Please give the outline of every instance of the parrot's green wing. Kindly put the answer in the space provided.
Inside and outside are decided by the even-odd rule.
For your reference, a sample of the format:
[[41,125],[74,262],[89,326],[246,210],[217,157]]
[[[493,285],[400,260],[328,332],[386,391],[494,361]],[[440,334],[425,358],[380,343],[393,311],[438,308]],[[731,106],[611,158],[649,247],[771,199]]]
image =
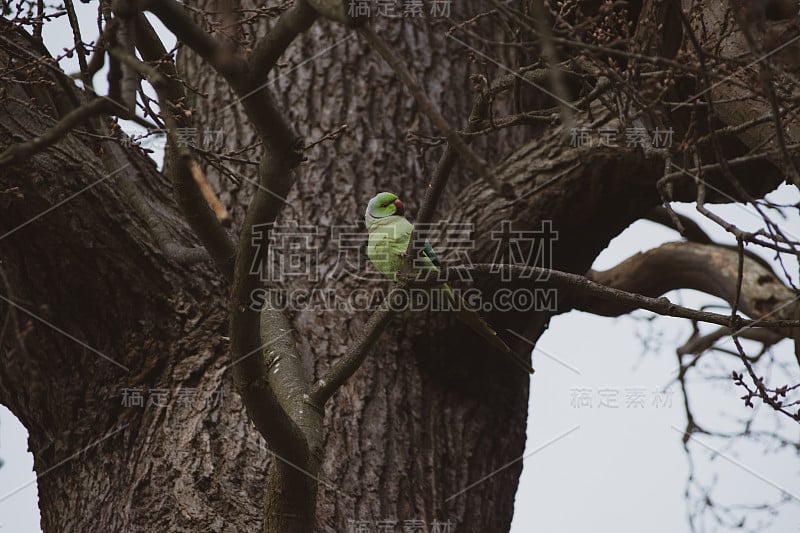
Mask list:
[[440,268],[442,265],[440,260],[436,254],[430,242],[426,238],[423,249],[423,252],[428,258],[435,267]]

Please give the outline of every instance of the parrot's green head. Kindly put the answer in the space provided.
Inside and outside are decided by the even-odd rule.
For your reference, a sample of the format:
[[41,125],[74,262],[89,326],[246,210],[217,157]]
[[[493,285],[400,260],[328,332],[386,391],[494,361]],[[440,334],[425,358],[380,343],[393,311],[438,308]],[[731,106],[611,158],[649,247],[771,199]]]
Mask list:
[[392,216],[404,216],[404,207],[402,201],[395,194],[387,192],[381,192],[371,199],[368,204],[365,214],[365,222],[368,227],[377,220]]

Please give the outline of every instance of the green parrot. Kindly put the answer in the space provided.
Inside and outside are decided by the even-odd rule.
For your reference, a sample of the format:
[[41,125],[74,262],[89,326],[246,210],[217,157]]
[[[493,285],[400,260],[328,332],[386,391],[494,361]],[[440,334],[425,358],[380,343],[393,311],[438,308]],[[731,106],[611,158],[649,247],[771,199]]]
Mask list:
[[[405,218],[403,204],[396,194],[382,191],[369,201],[365,214],[366,226],[369,234],[368,247],[368,256],[375,267],[389,279],[394,280],[403,267],[413,228],[412,224]],[[514,363],[529,373],[534,373],[533,369],[526,360],[514,352],[480,316],[477,312],[469,308],[463,298],[459,303],[454,299],[458,297],[446,282],[438,287],[458,311],[458,318],[482,337],[497,350],[509,357]],[[422,267],[438,273],[441,263],[430,243],[426,240],[423,248]]]

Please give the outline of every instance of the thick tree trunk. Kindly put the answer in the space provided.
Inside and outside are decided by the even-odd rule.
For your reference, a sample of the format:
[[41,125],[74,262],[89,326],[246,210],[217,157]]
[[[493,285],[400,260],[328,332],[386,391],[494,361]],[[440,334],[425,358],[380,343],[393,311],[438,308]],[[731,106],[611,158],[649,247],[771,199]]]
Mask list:
[[[362,368],[330,401],[326,410],[326,433],[318,499],[318,531],[340,531],[364,521],[397,520],[399,529],[406,520],[451,522],[463,531],[501,531],[508,530],[521,463],[515,464],[461,496],[448,498],[478,479],[519,457],[523,453],[527,412],[527,380],[497,360],[487,347],[459,326],[450,331],[407,314],[395,317]],[[365,284],[359,275],[332,276],[341,268],[340,244],[333,239],[332,227],[358,225],[362,233],[365,204],[377,191],[390,190],[402,196],[414,215],[441,149],[430,150],[424,159],[415,158],[415,148],[405,140],[410,129],[431,133],[429,124],[387,65],[360,37],[340,26],[321,20],[293,45],[274,74],[273,93],[308,143],[346,123],[348,130],[334,142],[324,142],[309,151],[283,213],[284,222],[313,227],[319,232],[315,269],[320,279],[288,279],[288,290],[332,289],[341,302]],[[419,80],[456,127],[464,127],[473,98],[467,77],[471,70],[465,53],[443,38],[442,30],[414,20],[377,21],[385,38],[408,58]],[[368,314],[308,309],[291,310],[298,346],[307,365],[317,378],[352,345],[353,334],[365,324]],[[227,86],[190,51],[181,49],[179,63],[182,73],[208,97],[194,97],[198,128],[236,124],[237,134],[226,137],[226,149],[238,149],[256,140]],[[244,206],[255,189],[251,182],[234,185],[212,170],[209,175],[239,224]],[[499,135],[491,145],[478,143],[481,154],[497,161],[523,140],[523,131]],[[440,205],[441,219],[469,223],[477,212],[452,193]],[[459,168],[452,175],[447,191],[459,191],[474,181],[475,176]],[[265,35],[267,26],[260,24],[249,30],[252,36]],[[388,290],[388,282],[376,281],[366,286]],[[252,168],[242,167],[235,170],[253,180]],[[201,2],[200,7],[211,8],[216,2]]]
[[[28,162],[0,170],[0,257],[7,282],[2,294],[18,306],[3,342],[0,397],[27,425],[38,474],[44,531],[259,531],[267,489],[287,466],[276,462],[247,417],[232,385],[227,333],[227,284],[209,265],[181,266],[166,258],[118,181],[133,181],[169,232],[185,245],[192,242],[162,177],[143,154],[96,135],[112,135],[109,122],[97,120]],[[317,531],[342,532],[358,521],[411,520],[450,522],[458,532],[508,531],[521,462],[525,437],[529,380],[500,360],[465,328],[440,315],[405,313],[395,316],[364,364],[328,403],[317,499]],[[418,206],[439,153],[435,147],[420,159],[405,138],[409,129],[431,132],[428,122],[377,55],[349,29],[320,20],[290,48],[270,85],[278,102],[308,142],[345,123],[347,133],[309,149],[280,221],[316,228],[315,276],[285,279],[287,290],[330,289],[341,299],[359,288],[388,288],[388,283],[339,274],[341,245],[330,236],[333,226],[359,224],[367,200],[380,189],[396,191],[412,209]],[[573,148],[559,127],[529,140],[530,131],[511,129],[473,147],[497,167],[498,179],[513,184],[516,201],[500,198],[466,168],[455,168],[438,211],[440,220],[475,224],[473,262],[491,262],[499,242],[491,237],[505,219],[516,228],[538,229],[546,220],[559,232],[552,267],[582,274],[612,238],[660,202],[655,185],[664,167],[635,149]],[[472,103],[468,74],[475,71],[463,49],[436,28],[411,19],[379,22],[386,39],[404,53],[421,82],[455,127],[462,127]],[[79,95],[55,72],[35,62],[13,74],[20,79],[46,78],[52,85],[7,83],[0,124],[2,145],[35,135],[78,104]],[[197,129],[224,132],[225,149],[238,149],[256,140],[227,86],[196,55],[181,49],[178,67],[195,92],[190,98]],[[319,378],[347,349],[369,314],[309,308],[291,309],[292,334],[310,374]],[[255,166],[229,164],[240,180],[209,170],[209,178],[238,225],[254,189]],[[509,313],[487,317],[535,342],[553,313]],[[25,35],[3,28],[2,64],[27,62],[43,53]],[[179,400],[186,390],[209,396],[221,389],[221,402],[195,405]],[[744,183],[755,195],[776,185],[773,171]],[[133,389],[143,390],[145,407],[123,406]],[[261,36],[268,30],[260,22],[234,39]],[[506,334],[516,351],[531,350],[531,345]],[[165,406],[150,405],[161,389],[169,392]],[[692,191],[676,187],[675,198],[691,199]],[[241,156],[258,161],[258,147]],[[196,6],[211,9],[220,3],[208,0]],[[479,285],[490,294],[494,285],[481,279]],[[558,293],[565,309],[571,294]]]
[[[225,283],[209,266],[182,267],[165,258],[130,198],[121,193],[121,180],[132,181],[151,206],[160,224],[179,241],[189,242],[189,232],[176,210],[170,188],[148,158],[137,150],[126,149],[97,135],[112,135],[109,122],[88,124],[46,152],[0,172],[3,208],[0,248],[3,274],[3,312],[13,318],[3,337],[3,363],[0,367],[0,402],[9,406],[28,428],[37,473],[44,531],[252,530],[262,521],[261,510],[252,504],[263,497],[264,475],[258,464],[265,452],[242,410],[238,396],[232,392],[226,340],[227,319]],[[30,64],[14,73],[22,81],[43,78],[50,84],[5,84],[0,136],[3,145],[39,134],[78,102],[78,95],[60,75],[32,58],[44,54],[26,35],[3,26],[2,64]],[[142,396],[144,406],[137,406],[137,394]]]

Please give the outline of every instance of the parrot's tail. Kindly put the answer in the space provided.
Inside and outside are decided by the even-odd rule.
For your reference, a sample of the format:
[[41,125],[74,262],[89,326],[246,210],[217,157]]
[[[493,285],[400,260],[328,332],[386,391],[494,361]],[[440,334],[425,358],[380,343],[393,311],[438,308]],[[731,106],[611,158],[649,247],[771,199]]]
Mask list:
[[[489,324],[481,318],[477,312],[469,308],[466,302],[462,299],[460,303],[457,307],[457,315],[459,319],[477,333],[498,351],[504,354],[516,365],[529,374],[533,374],[534,370],[527,360],[512,350]],[[455,295],[447,284],[445,284],[445,290],[455,298]]]

